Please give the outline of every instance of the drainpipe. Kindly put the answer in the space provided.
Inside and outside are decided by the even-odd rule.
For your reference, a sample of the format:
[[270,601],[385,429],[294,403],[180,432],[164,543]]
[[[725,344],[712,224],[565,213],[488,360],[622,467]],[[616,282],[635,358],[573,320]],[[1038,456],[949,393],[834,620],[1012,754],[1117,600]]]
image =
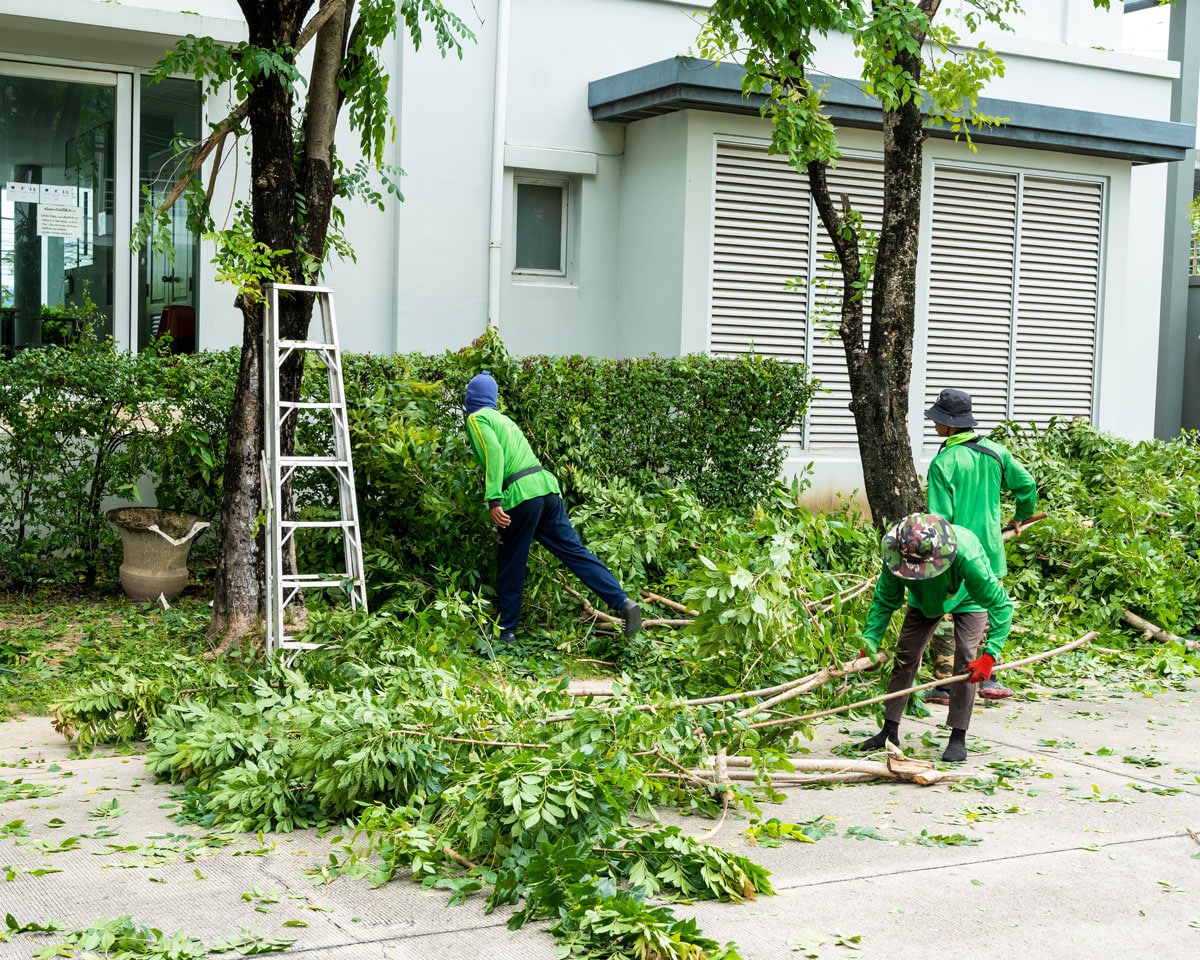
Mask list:
[[[393,354],[405,354],[410,348],[403,337],[401,278],[404,274],[404,252],[402,244],[403,214],[403,202],[393,196],[388,199],[393,209],[393,258],[394,266],[391,295],[392,302]],[[402,169],[402,145],[404,133],[403,111],[404,103],[404,75],[406,31],[400,29],[395,32],[395,65],[392,80],[393,90],[390,95],[392,114],[397,119],[395,140],[392,149],[392,162],[397,170]]]
[[488,287],[487,326],[500,327],[501,261],[501,241],[503,206],[504,166],[504,152],[507,105],[507,87],[509,52],[509,24],[510,0],[497,0],[497,30],[494,78],[493,135],[491,165],[490,207],[488,245]]

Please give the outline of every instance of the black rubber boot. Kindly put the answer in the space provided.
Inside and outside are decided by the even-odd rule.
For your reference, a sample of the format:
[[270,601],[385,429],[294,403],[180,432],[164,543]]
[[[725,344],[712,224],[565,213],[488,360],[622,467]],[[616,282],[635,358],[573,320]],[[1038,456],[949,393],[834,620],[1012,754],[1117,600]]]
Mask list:
[[641,607],[628,597],[624,602],[620,611],[624,637],[628,639],[636,635],[641,628],[642,620]]
[[967,758],[966,729],[952,728],[950,738],[942,759],[947,762],[964,762]]
[[859,746],[860,751],[867,752],[883,748],[887,740],[898,746],[898,729],[899,725],[898,721],[884,720],[881,730],[875,735],[863,741]]

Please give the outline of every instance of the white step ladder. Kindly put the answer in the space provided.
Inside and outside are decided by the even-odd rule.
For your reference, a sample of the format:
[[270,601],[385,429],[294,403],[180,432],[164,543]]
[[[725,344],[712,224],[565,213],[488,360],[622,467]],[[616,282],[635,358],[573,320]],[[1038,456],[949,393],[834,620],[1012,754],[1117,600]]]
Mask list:
[[[340,350],[330,288],[287,284],[267,284],[264,323],[264,394],[263,507],[266,525],[266,636],[268,657],[280,654],[287,665],[301,652],[321,646],[289,635],[283,614],[305,589],[337,589],[347,595],[353,608],[367,610],[366,589]],[[335,479],[338,490],[339,519],[318,521],[284,520],[280,508],[283,488],[300,473],[325,470]],[[345,568],[338,571],[284,574],[284,550],[297,545],[296,533],[305,530],[340,530]],[[291,356],[302,352],[324,365],[327,375],[328,398],[285,400],[280,399],[280,370]],[[315,315],[309,331],[320,321],[320,339],[292,340],[279,337],[279,300],[281,292],[312,295]],[[281,435],[290,423],[298,438],[303,423],[318,437],[310,450],[295,449],[290,456],[281,455]]]

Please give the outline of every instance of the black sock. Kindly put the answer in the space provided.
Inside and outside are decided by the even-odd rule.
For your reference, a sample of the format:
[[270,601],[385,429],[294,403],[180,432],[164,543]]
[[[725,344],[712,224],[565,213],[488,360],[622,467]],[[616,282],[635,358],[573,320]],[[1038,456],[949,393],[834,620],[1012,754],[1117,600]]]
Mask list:
[[942,759],[947,762],[961,762],[967,759],[966,737],[966,730],[961,728],[952,728],[948,744]]
[[881,730],[875,735],[865,740],[860,744],[859,749],[864,752],[884,747],[885,742],[890,740],[894,744],[899,745],[898,736],[899,722],[885,719]]

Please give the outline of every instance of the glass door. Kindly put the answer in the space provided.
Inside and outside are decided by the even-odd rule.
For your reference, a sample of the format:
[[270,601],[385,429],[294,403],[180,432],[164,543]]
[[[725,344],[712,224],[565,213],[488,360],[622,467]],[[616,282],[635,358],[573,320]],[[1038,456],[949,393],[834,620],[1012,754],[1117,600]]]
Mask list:
[[[144,349],[153,335],[170,332],[172,352],[192,352],[197,349],[196,310],[199,239],[186,223],[186,201],[177,200],[168,213],[171,253],[154,249],[154,244],[145,244],[139,252],[139,302],[138,347]],[[140,176],[143,192],[142,203],[161,204],[186,170],[176,147],[179,143],[193,143],[200,138],[201,100],[199,85],[192,80],[168,79],[155,83],[142,80],[139,113]]]
[[0,348],[6,354],[46,343],[66,344],[85,336],[121,336],[113,322],[126,298],[121,281],[129,275],[128,255],[118,256],[118,233],[127,237],[127,227],[119,229],[117,214],[125,191],[116,172],[129,153],[118,145],[117,127],[119,83],[116,75],[0,63]]

